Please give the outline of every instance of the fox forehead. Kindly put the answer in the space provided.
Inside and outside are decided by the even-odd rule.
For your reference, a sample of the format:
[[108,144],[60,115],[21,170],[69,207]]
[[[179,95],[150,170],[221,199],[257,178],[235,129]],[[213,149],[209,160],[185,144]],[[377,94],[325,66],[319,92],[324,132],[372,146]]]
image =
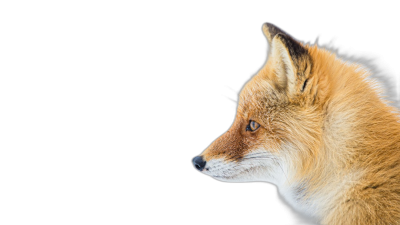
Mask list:
[[238,106],[237,113],[245,119],[252,120],[258,119],[262,121],[267,118],[268,114],[272,113],[274,111],[278,111],[284,106],[288,105],[288,98],[280,89],[276,87],[275,82],[270,74],[274,72],[270,71],[267,66],[262,70],[247,83],[242,90],[239,96],[239,101]]

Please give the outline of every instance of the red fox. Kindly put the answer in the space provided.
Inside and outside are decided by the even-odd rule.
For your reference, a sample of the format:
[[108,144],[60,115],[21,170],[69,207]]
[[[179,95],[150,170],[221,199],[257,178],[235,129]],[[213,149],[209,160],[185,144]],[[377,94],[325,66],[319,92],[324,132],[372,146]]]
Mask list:
[[383,97],[377,82],[369,77],[371,73],[359,65],[342,61],[333,53],[316,45],[305,44],[298,41],[274,25],[267,23],[263,25],[263,31],[268,41],[270,48],[268,59],[265,65],[243,88],[239,96],[236,118],[228,131],[218,138],[200,155],[192,159],[194,166],[203,173],[219,180],[231,182],[264,181],[276,184],[280,193],[293,208],[306,215],[313,217],[322,224],[360,225],[371,224],[400,224],[400,132],[399,111],[390,105]]

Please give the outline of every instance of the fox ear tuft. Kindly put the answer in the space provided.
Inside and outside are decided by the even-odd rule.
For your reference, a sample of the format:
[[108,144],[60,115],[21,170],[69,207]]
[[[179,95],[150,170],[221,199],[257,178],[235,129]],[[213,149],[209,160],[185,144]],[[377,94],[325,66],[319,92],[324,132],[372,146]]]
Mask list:
[[[306,88],[307,80],[311,72],[311,58],[309,55],[308,50],[290,36],[286,34],[282,33],[273,34],[272,32],[268,33],[273,36],[271,46],[271,59],[273,62],[273,69],[275,74],[278,87],[286,89],[289,93],[289,95],[294,95],[297,93],[302,92]],[[277,31],[276,26],[271,30]]]

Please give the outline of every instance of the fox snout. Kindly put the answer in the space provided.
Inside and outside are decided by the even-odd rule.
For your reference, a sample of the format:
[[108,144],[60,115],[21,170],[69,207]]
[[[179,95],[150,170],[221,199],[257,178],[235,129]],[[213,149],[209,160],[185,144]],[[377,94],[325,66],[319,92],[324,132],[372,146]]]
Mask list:
[[265,146],[261,142],[267,131],[258,123],[253,119],[243,118],[242,114],[239,114],[232,125],[227,132],[226,132],[219,137],[199,155],[192,159],[192,163],[197,170],[216,179],[226,181],[232,181],[243,180],[246,178],[246,174],[253,174],[250,178],[255,178],[255,170],[261,171],[261,167],[260,163],[264,164],[263,158],[259,158],[256,162],[254,157],[269,157],[269,152],[264,150]]
[[196,166],[194,167],[200,171],[202,171],[204,168],[206,164],[206,161],[204,161],[202,156],[198,156],[194,157],[192,161],[194,166]]

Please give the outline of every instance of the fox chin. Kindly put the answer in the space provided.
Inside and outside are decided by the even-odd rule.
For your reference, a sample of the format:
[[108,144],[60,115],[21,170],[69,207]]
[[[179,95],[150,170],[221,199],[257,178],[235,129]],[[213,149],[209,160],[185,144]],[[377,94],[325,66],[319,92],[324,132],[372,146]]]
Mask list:
[[314,218],[323,224],[400,224],[400,129],[398,109],[391,106],[382,96],[377,81],[370,78],[372,74],[360,65],[341,60],[334,53],[315,45],[305,44],[297,40],[273,24],[265,23],[262,28],[270,47],[268,59],[264,66],[243,88],[239,96],[236,118],[229,130],[218,138],[202,153],[192,159],[195,169],[218,180],[232,182],[263,181],[275,184],[281,194],[293,208],[306,215]]

